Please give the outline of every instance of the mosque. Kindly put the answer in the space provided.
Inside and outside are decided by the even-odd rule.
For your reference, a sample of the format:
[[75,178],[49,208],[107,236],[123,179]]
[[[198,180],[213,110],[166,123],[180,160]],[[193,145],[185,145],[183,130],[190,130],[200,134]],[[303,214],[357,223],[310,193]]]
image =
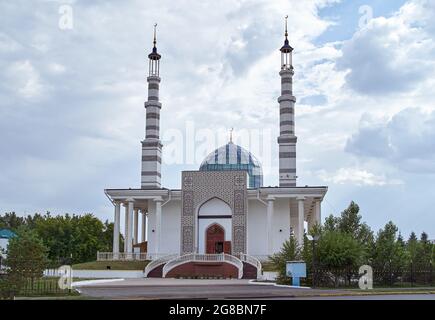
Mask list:
[[[255,278],[261,273],[261,262],[280,250],[283,244],[292,235],[302,245],[305,229],[321,221],[321,203],[327,191],[327,187],[297,186],[296,162],[295,107],[296,98],[293,94],[293,83],[292,48],[289,43],[286,23],[284,44],[281,48],[281,60],[279,74],[281,81],[281,94],[278,99],[277,114],[279,118],[280,135],[277,140],[279,147],[279,187],[264,187],[261,164],[254,155],[231,141],[215,150],[206,157],[197,171],[181,171],[181,189],[168,189],[161,185],[162,144],[160,138],[160,113],[164,108],[159,100],[160,70],[161,55],[157,52],[155,28],[152,51],[149,55],[148,98],[145,103],[146,115],[145,139],[141,142],[142,152],[141,188],[105,189],[106,194],[114,206],[114,223],[113,252],[98,254],[98,260],[127,260],[132,259],[151,260],[145,270],[145,277],[171,277],[204,274],[208,274],[239,278]],[[122,207],[125,220],[125,243],[122,253],[120,249],[120,221]]]

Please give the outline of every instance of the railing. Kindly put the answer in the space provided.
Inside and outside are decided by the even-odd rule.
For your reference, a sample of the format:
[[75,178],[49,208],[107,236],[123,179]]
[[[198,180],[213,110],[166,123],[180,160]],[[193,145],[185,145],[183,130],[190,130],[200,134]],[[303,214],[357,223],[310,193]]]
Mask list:
[[261,262],[266,262],[270,260],[270,256],[268,255],[251,255],[251,256],[256,258],[257,259]]
[[243,264],[241,260],[236,257],[235,256],[223,253],[224,259],[225,261],[234,265],[238,268],[238,279],[241,279],[243,276]]
[[237,257],[243,262],[245,262],[257,268],[257,278],[258,279],[261,277],[262,273],[262,265],[260,261],[255,257],[242,253]]
[[205,254],[191,253],[177,257],[176,257],[166,263],[163,268],[162,277],[166,277],[167,273],[174,268],[182,264],[189,262],[226,262],[231,264],[235,266],[238,270],[238,278],[241,279],[243,275],[243,264],[241,260],[234,256],[225,253],[219,254]]
[[97,255],[97,261],[132,261],[130,260],[137,261],[154,260],[158,259],[162,257],[168,256],[168,253],[159,254],[155,253],[127,253],[121,252],[117,253],[109,252],[98,252]]
[[166,255],[151,261],[145,268],[144,271],[144,276],[147,277],[149,273],[150,272],[158,266],[162,264],[164,264],[173,259],[180,256],[177,254],[169,254],[171,255]]

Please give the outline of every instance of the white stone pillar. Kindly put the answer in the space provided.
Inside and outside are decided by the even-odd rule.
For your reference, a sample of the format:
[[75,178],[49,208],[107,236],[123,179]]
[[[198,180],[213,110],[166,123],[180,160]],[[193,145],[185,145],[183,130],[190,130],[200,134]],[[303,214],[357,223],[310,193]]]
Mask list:
[[120,226],[120,204],[119,202],[115,202],[114,222],[113,237],[113,258],[116,260],[120,259],[119,258],[119,254],[118,256],[119,250],[119,246]]
[[128,228],[129,222],[128,207],[126,203],[124,205],[125,211],[124,209],[125,217],[124,234],[124,253],[127,253],[127,243],[128,233],[129,235]]
[[155,245],[155,250],[157,254],[161,253],[160,251],[161,231],[162,210],[161,206],[162,202],[162,200],[163,199],[159,198],[155,200],[156,206],[156,226]]
[[132,253],[132,242],[133,222],[133,212],[134,202],[132,199],[128,199],[127,211],[128,217],[127,239],[127,253]]
[[315,201],[315,214],[313,218],[314,218],[314,224],[321,224],[321,200],[319,199]]
[[139,209],[137,208],[135,209],[134,210],[134,231],[133,240],[133,244],[135,244],[139,243],[138,238],[138,219]]
[[146,226],[147,228],[146,221],[146,212],[145,210],[141,210],[142,216],[142,229],[141,238],[142,242],[145,242],[146,240]]
[[297,242],[301,246],[303,245],[304,229],[304,203],[305,199],[303,198],[297,198],[298,202],[298,210],[297,217],[295,234]]
[[274,254],[273,253],[273,222],[274,208],[274,204],[275,198],[271,197],[268,197],[267,200],[267,225],[266,223],[267,231],[266,229],[267,235],[267,247],[268,255]]

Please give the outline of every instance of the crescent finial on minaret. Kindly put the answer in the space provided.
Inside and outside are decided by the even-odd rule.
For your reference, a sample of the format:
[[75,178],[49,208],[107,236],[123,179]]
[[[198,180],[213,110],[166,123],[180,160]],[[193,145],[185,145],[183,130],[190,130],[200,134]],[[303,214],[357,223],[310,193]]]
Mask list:
[[281,52],[286,53],[293,51],[293,48],[290,46],[288,38],[288,15],[286,15],[285,18],[285,38],[284,45],[280,50]]
[[149,59],[154,60],[159,60],[161,58],[160,54],[157,53],[156,42],[156,31],[157,23],[155,23],[154,26],[153,43],[153,45],[152,52],[148,55]]
[[288,21],[288,15],[286,15],[285,18],[285,36],[287,40],[288,34],[288,27],[287,29],[288,25],[287,27]]

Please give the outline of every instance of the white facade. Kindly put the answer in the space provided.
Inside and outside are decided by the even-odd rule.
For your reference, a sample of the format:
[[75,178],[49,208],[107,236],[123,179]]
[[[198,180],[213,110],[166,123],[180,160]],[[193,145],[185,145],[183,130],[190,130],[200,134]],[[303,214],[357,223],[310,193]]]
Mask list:
[[[293,49],[289,45],[286,32],[285,44],[281,49],[282,57],[279,74],[281,78],[281,93],[276,111],[280,134],[278,138],[279,152],[279,187],[262,188],[263,179],[261,166],[253,155],[231,141],[208,156],[201,166],[199,171],[183,172],[181,176],[181,189],[169,190],[161,187],[161,143],[159,139],[160,115],[165,109],[159,101],[160,67],[160,56],[157,52],[155,37],[153,51],[150,55],[150,73],[148,79],[148,100],[145,104],[146,110],[146,136],[142,144],[142,177],[140,189],[109,189],[104,191],[114,205],[114,237],[113,254],[115,258],[122,250],[128,254],[134,251],[132,246],[139,242],[138,235],[142,235],[142,242],[146,241],[147,252],[157,257],[170,254],[201,253],[221,253],[213,250],[226,250],[233,254],[246,254],[263,258],[279,251],[283,243],[293,235],[299,244],[303,243],[304,225],[310,227],[321,222],[321,203],[327,191],[327,187],[297,187],[296,162],[295,107],[296,99],[293,95],[293,78],[292,53]],[[120,221],[125,221],[124,236],[126,240],[125,248],[119,248]],[[232,174],[223,174],[211,173],[224,171]],[[137,222],[142,216],[142,223]]]
[[[282,188],[247,189],[247,254],[261,258],[265,258],[281,249],[283,242],[289,239],[292,231],[296,237],[299,227],[304,234],[304,225],[310,224],[312,217],[319,224],[321,202],[327,190],[327,187],[304,187]],[[182,210],[181,191],[164,189],[150,190],[139,189],[117,190],[105,190],[113,201],[122,202],[131,199],[139,206],[147,208],[147,221],[146,226],[148,253],[160,255],[180,254],[181,238],[180,222]],[[199,208],[197,208],[198,216],[196,220],[197,229],[196,242],[197,253],[205,253],[205,231],[207,227],[214,223],[221,225],[225,230],[225,241],[232,241],[231,220],[228,216],[232,215],[231,208],[220,200],[213,197]],[[154,199],[161,199],[161,214],[160,237],[158,240],[156,211],[157,203]],[[299,203],[303,203],[303,220],[298,225]],[[268,204],[273,202],[271,222],[268,226]],[[159,240],[159,248],[155,245]],[[225,218],[216,217],[220,215]]]

